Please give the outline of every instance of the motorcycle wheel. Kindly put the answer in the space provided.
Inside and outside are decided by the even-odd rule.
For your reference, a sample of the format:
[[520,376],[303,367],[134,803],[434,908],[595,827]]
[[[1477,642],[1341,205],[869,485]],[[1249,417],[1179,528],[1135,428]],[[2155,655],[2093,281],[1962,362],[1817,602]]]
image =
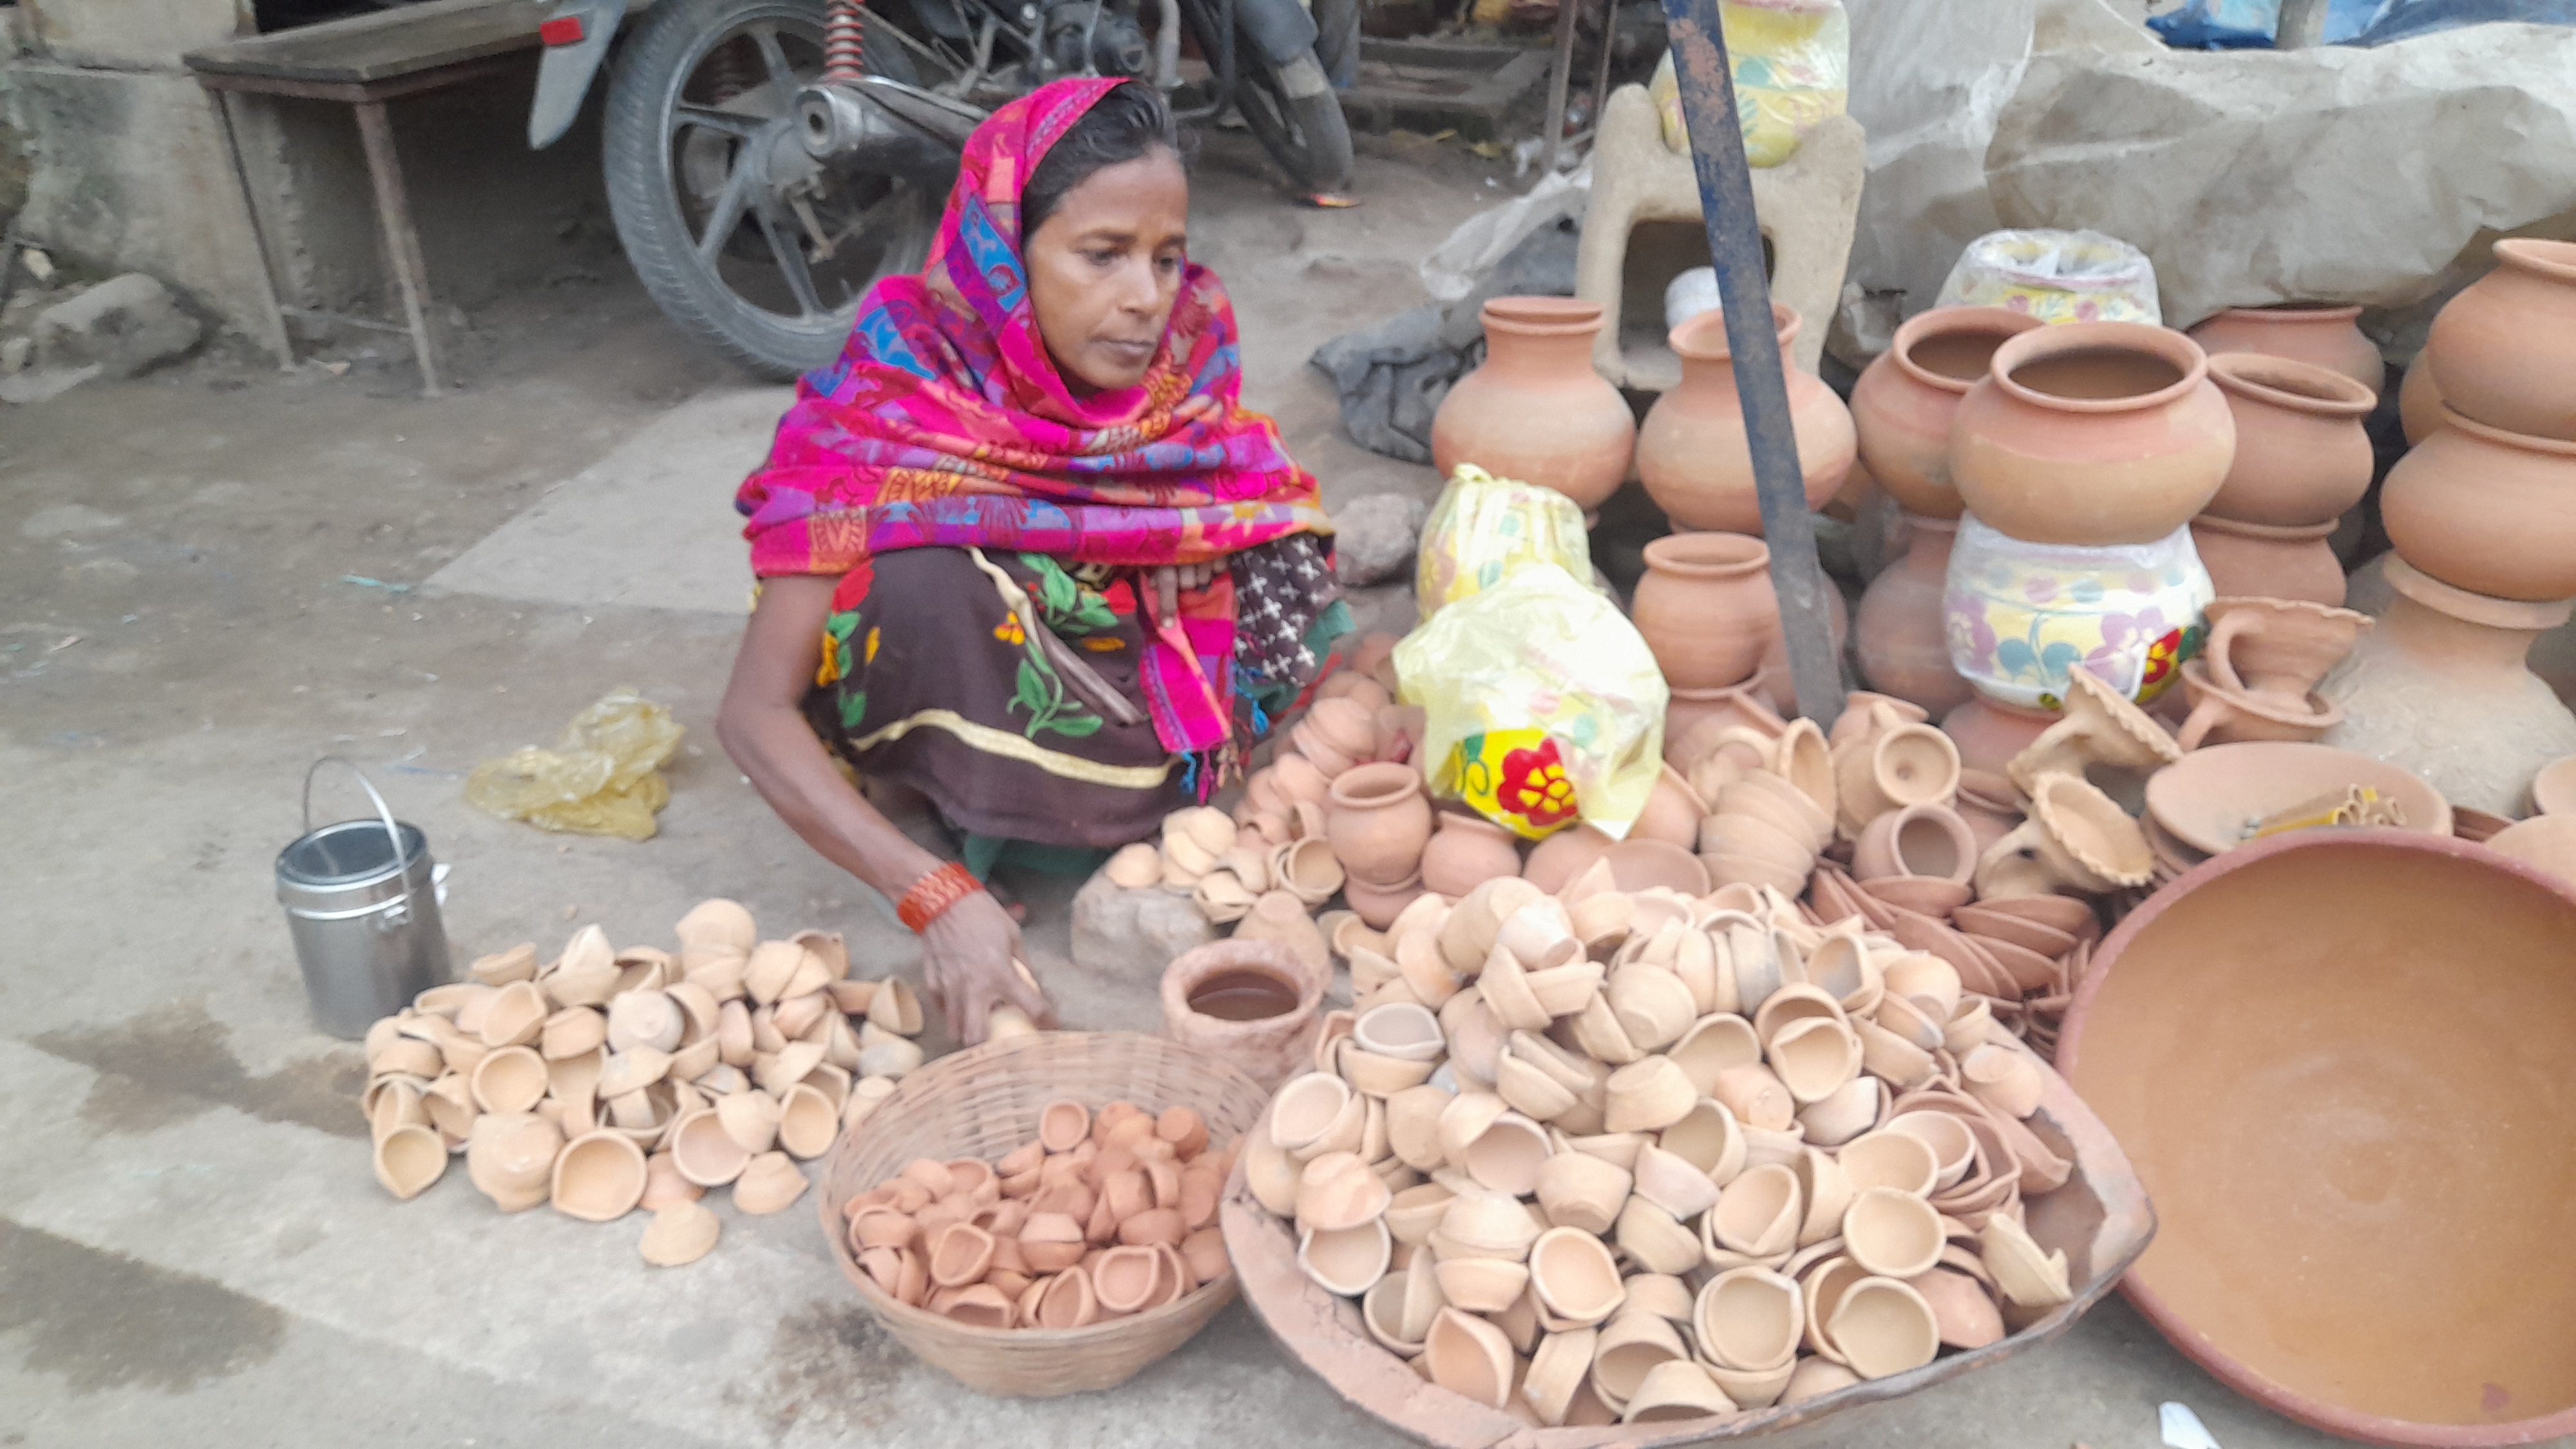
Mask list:
[[[1238,23],[1236,39],[1237,82],[1234,94],[1234,109],[1296,187],[1306,193],[1336,192],[1349,185],[1353,156],[1351,137],[1336,94],[1325,80],[1326,69],[1312,48],[1283,66],[1273,66],[1255,49],[1251,38]],[[1203,55],[1219,54],[1215,22],[1206,5],[1192,4],[1183,7]],[[1292,89],[1312,92],[1292,96]]]
[[[623,249],[652,297],[680,328],[763,376],[784,379],[833,362],[843,346],[862,294],[880,275],[919,270],[933,240],[942,199],[906,178],[829,170],[805,156],[792,104],[798,89],[822,73],[822,0],[659,0],[644,15],[621,49],[607,94],[603,140],[608,199]],[[901,50],[871,45],[869,69],[913,81]]]

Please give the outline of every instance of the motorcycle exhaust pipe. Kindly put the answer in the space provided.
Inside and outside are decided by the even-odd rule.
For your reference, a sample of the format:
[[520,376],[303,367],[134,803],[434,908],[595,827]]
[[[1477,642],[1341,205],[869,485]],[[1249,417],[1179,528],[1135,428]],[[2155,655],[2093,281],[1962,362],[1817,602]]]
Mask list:
[[805,87],[796,96],[800,135],[808,154],[818,160],[837,160],[865,151],[918,151],[925,145],[945,149],[952,160],[987,113],[971,105],[881,76],[867,75],[850,82],[826,81]]
[[839,85],[826,83],[805,87],[795,98],[801,137],[808,155],[818,160],[828,160],[859,151],[873,141],[885,139],[893,132],[891,126],[854,92]]

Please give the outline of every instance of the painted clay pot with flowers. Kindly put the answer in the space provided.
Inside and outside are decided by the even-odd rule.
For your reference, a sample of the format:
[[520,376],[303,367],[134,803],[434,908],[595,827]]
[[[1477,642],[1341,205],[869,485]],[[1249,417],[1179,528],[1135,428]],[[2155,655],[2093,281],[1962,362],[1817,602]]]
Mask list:
[[2140,323],[2096,322],[2046,327],[2011,338],[1996,349],[1987,377],[1972,386],[1953,419],[1953,479],[1971,514],[2010,537],[2038,543],[2094,547],[2155,544],[2183,526],[2217,491],[2233,458],[2236,431],[2225,398],[2209,379],[2206,358],[2197,345],[2181,333]]
[[2384,385],[2387,367],[2378,349],[2356,325],[2362,307],[2293,303],[2276,306],[2226,309],[2190,328],[2188,334],[2209,356],[2257,354],[2298,361],[2346,376],[2370,390],[2373,405]]
[[[1682,381],[1655,402],[1637,436],[1636,468],[1649,493],[1678,528],[1761,535],[1763,527],[1722,311],[1709,311],[1686,320],[1670,333],[1670,344],[1682,360]],[[1821,506],[1839,490],[1858,453],[1852,417],[1843,401],[1818,378],[1789,361],[1802,322],[1794,308],[1772,304],[1806,502],[1810,509]]]
[[2004,536],[1972,515],[1964,519],[1951,556],[1944,610],[1953,667],[1987,700],[2019,710],[2056,710],[2064,699],[2068,665],[2080,664],[2115,691],[2141,705],[2170,689],[2180,663],[2197,651],[2203,634],[2202,609],[2215,594],[2186,529],[2178,528],[2149,548],[2086,548],[2032,543]]
[[2300,526],[2332,521],[2359,502],[2372,481],[2376,459],[2363,423],[2376,405],[2370,390],[2342,373],[2254,351],[2213,355],[2209,374],[2226,397],[2236,428],[2236,447],[2229,472],[2203,513],[2233,521],[2276,526]]
[[1594,370],[1590,356],[1604,313],[1598,304],[1557,297],[1498,297],[1481,307],[1487,350],[1483,364],[1453,385],[1433,416],[1432,460],[1445,477],[1460,462],[1473,463],[1493,475],[1554,488],[1590,514],[1615,491],[1627,473],[1636,435],[1634,416],[1618,390]]
[[1909,515],[1942,520],[1956,519],[1965,508],[1951,477],[1950,434],[1957,408],[1973,384],[1987,375],[1995,350],[2009,338],[2044,325],[2040,318],[2003,307],[1950,306],[1926,310],[1899,326],[1888,349],[1868,365],[1854,386],[1850,401],[1860,457],[1870,475]]
[[2576,242],[2509,237],[2493,244],[2497,266],[2448,302],[2433,321],[2419,365],[2428,364],[2442,401],[2454,412],[2492,428],[2537,437],[2576,442]]

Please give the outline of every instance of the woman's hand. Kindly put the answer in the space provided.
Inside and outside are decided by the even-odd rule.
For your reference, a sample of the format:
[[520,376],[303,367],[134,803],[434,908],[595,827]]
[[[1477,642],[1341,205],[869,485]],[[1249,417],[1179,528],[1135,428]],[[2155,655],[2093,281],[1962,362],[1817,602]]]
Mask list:
[[1205,587],[1212,582],[1218,570],[1225,566],[1221,561],[1195,564],[1159,566],[1151,570],[1151,578],[1161,606],[1161,618],[1168,621],[1177,617],[1179,594]]
[[1020,1008],[1042,1028],[1053,1028],[1057,1021],[1050,1002],[1016,964],[1020,951],[1020,930],[1001,903],[987,891],[976,891],[962,898],[931,921],[921,934],[924,979],[942,1009],[951,1035],[966,1046],[980,1044],[987,1036],[987,1018],[993,1006],[1007,1002]]

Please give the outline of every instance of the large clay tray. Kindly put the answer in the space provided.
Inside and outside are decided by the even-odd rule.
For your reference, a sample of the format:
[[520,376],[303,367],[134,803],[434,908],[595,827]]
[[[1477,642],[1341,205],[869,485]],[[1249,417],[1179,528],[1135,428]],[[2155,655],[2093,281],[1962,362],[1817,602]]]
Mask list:
[[2076,1167],[2065,1186],[2027,1204],[2027,1229],[2042,1247],[2067,1252],[2073,1300],[1993,1345],[1946,1356],[1908,1373],[1865,1382],[1802,1403],[1732,1416],[1631,1426],[1539,1428],[1433,1385],[1367,1335],[1356,1302],[1330,1294],[1298,1269],[1292,1227],[1269,1213],[1250,1192],[1239,1160],[1221,1206],[1221,1226],[1245,1299],[1282,1347],[1349,1400],[1418,1442],[1444,1449],[1647,1449],[1756,1436],[1800,1425],[1849,1407],[1898,1398],[2019,1354],[2063,1333],[2113,1287],[2146,1247],[2154,1231],[2154,1214],[2142,1184],[2105,1126],[2055,1071],[2047,1071],[2041,1108],[2027,1124]]

